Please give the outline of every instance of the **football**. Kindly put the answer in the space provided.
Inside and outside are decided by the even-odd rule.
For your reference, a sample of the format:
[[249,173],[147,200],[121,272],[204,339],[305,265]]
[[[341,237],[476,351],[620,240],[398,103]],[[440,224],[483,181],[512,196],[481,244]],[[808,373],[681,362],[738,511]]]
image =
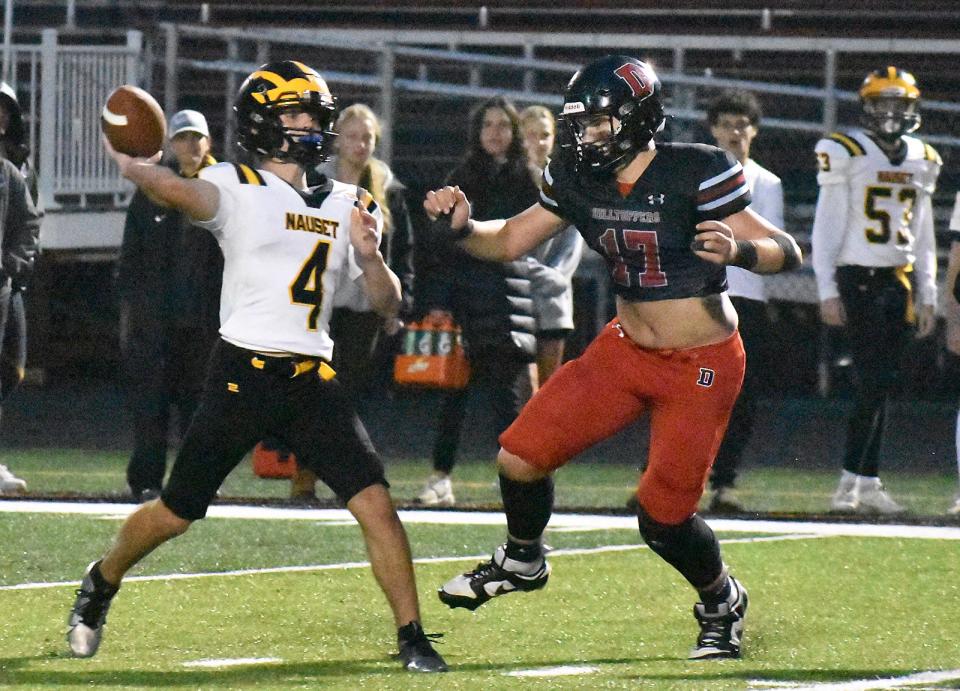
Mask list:
[[162,149],[166,133],[166,121],[161,107],[149,93],[138,87],[130,85],[123,85],[112,91],[108,97],[101,114],[101,127],[111,145],[115,150],[131,156],[142,157],[150,157]]

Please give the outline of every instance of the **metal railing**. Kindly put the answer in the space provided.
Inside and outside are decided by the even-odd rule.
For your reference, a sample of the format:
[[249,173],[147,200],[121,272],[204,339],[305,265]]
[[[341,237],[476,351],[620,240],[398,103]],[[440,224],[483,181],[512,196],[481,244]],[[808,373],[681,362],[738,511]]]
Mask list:
[[[810,102],[819,107],[819,118],[765,117],[764,127],[813,133],[828,132],[837,127],[839,105],[858,101],[856,92],[837,88],[838,61],[852,55],[883,56],[884,61],[904,56],[960,55],[960,40],[801,38],[757,36],[690,36],[646,35],[635,38],[621,34],[464,31],[322,30],[274,28],[269,31],[172,24],[163,24],[166,109],[176,108],[181,68],[223,73],[229,86],[282,49],[284,58],[298,47],[323,48],[328,54],[339,50],[369,54],[376,58],[359,60],[354,72],[322,70],[329,82],[361,85],[378,90],[384,127],[379,153],[389,162],[398,91],[480,99],[502,94],[518,102],[559,103],[557,92],[541,93],[535,87],[541,75],[568,76],[580,66],[578,52],[601,50],[634,53],[658,51],[669,55],[670,63],[657,65],[662,82],[673,88],[671,115],[685,122],[702,122],[705,112],[695,107],[698,91],[737,87],[801,102],[797,112],[809,111]],[[717,77],[711,69],[696,71],[686,67],[693,55],[727,53],[736,59],[746,54],[813,54],[820,57],[820,86],[806,86],[773,79],[766,81]],[[226,58],[211,60],[180,57],[181,43],[222,41]],[[924,139],[938,146],[960,149],[960,138],[949,126],[938,130],[925,129]],[[960,111],[960,103],[924,99],[924,112],[945,114],[951,122]],[[463,64],[464,81],[453,83],[432,76],[452,64]],[[485,75],[506,76],[514,86],[484,85]],[[572,60],[546,60],[535,57],[547,51],[569,53]],[[223,151],[231,150],[232,130],[227,126]],[[481,54],[472,50],[511,51],[518,55]],[[402,70],[417,74],[415,80],[396,76]],[[237,59],[242,54],[257,56],[254,61]],[[225,103],[232,101],[232,89],[225,92]]]
[[86,208],[91,195],[112,196],[114,205],[129,194],[130,186],[119,177],[114,166],[110,165],[100,145],[100,111],[110,90],[123,83],[139,84],[142,71],[142,34],[136,30],[128,32],[126,45],[77,46],[59,44],[56,29],[43,30],[40,45],[11,45],[10,82],[20,98],[27,128],[28,142],[38,162],[40,199],[47,209],[56,209],[63,205]]
[[[679,121],[702,121],[704,114],[697,106],[703,92],[737,86],[773,96],[788,106],[763,121],[766,128],[812,133],[832,130],[837,124],[839,106],[856,100],[856,93],[837,88],[837,66],[847,56],[960,55],[960,40],[897,40],[711,36],[675,36],[574,33],[542,34],[526,32],[261,29],[219,29],[202,26],[163,24],[157,38],[161,51],[151,42],[145,46],[141,32],[129,31],[125,45],[99,46],[59,45],[57,30],[43,30],[41,45],[12,45],[10,80],[24,101],[30,143],[39,163],[42,201],[50,209],[61,205],[86,207],[94,195],[121,202],[131,188],[117,176],[99,147],[99,110],[110,90],[121,83],[139,83],[153,73],[153,54],[158,54],[162,65],[164,105],[169,115],[178,107],[180,72],[193,70],[223,75],[204,86],[209,94],[223,93],[224,153],[233,149],[233,131],[229,106],[240,78],[273,55],[286,56],[304,47],[364,56],[343,69],[323,72],[330,82],[361,86],[376,92],[385,127],[379,154],[389,162],[393,152],[393,127],[401,94],[474,99],[504,94],[518,102],[560,103],[555,89],[538,88],[539,83],[567,77],[577,68],[584,53],[614,50],[630,52],[658,51],[660,78],[671,87],[672,101],[669,110]],[[815,86],[776,81],[732,79],[688,66],[703,52],[737,55],[794,54],[819,55],[821,71],[820,84]],[[960,104],[925,99],[924,113],[941,115],[939,129],[925,127],[924,138],[941,147],[960,148],[954,125]],[[216,60],[182,56],[189,44],[223,45]],[[790,116],[793,112],[809,114],[807,119]],[[548,53],[553,59],[537,58]]]

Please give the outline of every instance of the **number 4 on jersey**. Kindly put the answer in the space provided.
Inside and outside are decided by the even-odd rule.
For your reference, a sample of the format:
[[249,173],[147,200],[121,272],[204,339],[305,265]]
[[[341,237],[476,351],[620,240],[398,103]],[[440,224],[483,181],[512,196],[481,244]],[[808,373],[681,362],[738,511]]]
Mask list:
[[305,262],[296,278],[289,287],[292,303],[312,306],[307,319],[307,327],[309,331],[316,331],[323,297],[323,290],[322,277],[327,265],[328,255],[331,244],[330,240],[319,240],[309,258]]

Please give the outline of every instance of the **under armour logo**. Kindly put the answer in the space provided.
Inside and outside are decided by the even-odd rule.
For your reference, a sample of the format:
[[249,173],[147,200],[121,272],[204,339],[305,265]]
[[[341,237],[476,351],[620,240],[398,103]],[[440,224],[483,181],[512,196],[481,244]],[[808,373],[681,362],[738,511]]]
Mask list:
[[652,194],[647,196],[648,204],[653,205],[662,205],[665,199],[665,194],[660,194],[654,195]]
[[715,371],[711,369],[701,367],[699,370],[699,376],[697,382],[696,382],[698,386],[707,387],[711,387],[715,378]]

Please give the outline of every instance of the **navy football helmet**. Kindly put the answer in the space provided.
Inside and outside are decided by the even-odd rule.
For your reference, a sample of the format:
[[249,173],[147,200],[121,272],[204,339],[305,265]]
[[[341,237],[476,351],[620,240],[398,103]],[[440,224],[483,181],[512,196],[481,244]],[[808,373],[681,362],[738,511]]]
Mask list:
[[[293,161],[307,168],[314,166],[328,159],[332,151],[332,145],[336,134],[333,130],[335,110],[335,100],[320,74],[304,64],[296,61],[279,61],[263,65],[250,75],[240,87],[234,105],[237,121],[238,145],[252,153],[282,161]],[[279,116],[285,110],[302,110],[316,117],[318,124],[316,129],[292,130],[283,126]]]
[[[586,66],[574,74],[566,89],[560,123],[559,137],[561,154],[570,157],[577,173],[601,178],[613,174],[619,167],[628,163],[634,155],[645,148],[657,132],[663,129],[665,122],[661,83],[650,65],[634,58],[621,55],[610,55]],[[594,140],[584,140],[586,128],[609,123],[610,135]]]

